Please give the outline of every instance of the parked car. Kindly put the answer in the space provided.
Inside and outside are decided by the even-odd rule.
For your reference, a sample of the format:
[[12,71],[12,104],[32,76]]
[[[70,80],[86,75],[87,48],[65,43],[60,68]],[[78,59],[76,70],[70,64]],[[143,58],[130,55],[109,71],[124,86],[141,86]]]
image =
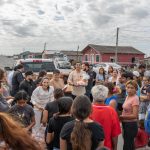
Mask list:
[[118,70],[121,69],[121,66],[115,63],[111,63],[107,62],[109,63],[103,63],[95,64],[93,65],[93,69],[97,74],[99,72],[99,68],[103,67],[106,72],[108,72],[109,65],[110,66],[114,67],[113,68]]
[[63,58],[64,57],[57,57],[59,58],[55,58],[54,63],[55,61],[55,65],[58,67],[56,68],[63,69],[71,69],[71,63]]
[[[24,67],[24,73],[29,70],[32,70],[36,76],[36,78],[41,70],[45,70],[47,71],[47,75],[50,79],[52,77],[53,73],[53,71],[57,69],[60,70],[61,76],[63,78],[68,78],[69,73],[73,70],[71,69],[58,69],[55,64],[53,60],[49,59],[39,59],[41,58],[37,59],[34,58],[30,59],[20,59],[15,62],[14,67],[20,64],[22,64]],[[9,67],[6,67],[7,70],[11,70],[9,69],[13,70]]]

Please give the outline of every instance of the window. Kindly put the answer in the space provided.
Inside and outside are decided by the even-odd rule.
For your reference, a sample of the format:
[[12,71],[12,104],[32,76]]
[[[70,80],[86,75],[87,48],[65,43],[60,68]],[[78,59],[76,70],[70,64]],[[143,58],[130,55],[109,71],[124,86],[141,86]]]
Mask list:
[[85,61],[88,61],[88,55],[86,53],[85,57]]
[[96,62],[100,62],[100,56],[98,55],[96,55]]
[[26,62],[22,63],[24,67],[24,71],[27,72],[25,71],[32,70],[34,72],[38,72],[42,70],[46,70],[48,72],[54,71],[55,69],[54,63],[52,62]]

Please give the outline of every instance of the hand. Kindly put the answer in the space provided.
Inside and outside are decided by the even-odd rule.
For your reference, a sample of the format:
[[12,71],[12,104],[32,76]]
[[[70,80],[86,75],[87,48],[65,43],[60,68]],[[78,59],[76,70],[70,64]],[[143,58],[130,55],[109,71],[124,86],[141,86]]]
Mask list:
[[41,112],[45,110],[41,107],[37,106],[35,107],[38,108]]
[[45,110],[41,107],[38,109],[43,112]]

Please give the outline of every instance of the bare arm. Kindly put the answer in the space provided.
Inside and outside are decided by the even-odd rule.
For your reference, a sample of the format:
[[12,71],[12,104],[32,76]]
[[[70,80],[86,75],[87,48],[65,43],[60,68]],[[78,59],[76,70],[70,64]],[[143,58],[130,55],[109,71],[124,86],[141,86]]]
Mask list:
[[64,141],[61,137],[60,140],[60,150],[67,150],[67,143],[65,139]]
[[147,96],[140,96],[140,101],[149,101],[149,100]]
[[46,142],[47,143],[49,144],[49,142],[50,144],[53,139],[54,137],[54,132],[52,133],[47,133]]
[[114,137],[112,138],[112,142],[113,150],[117,150],[118,137],[117,135],[116,137]]
[[48,120],[48,112],[49,111],[45,110],[43,112],[42,122],[45,127]]
[[117,106],[116,100],[111,100],[109,104],[109,106],[110,106],[115,109],[116,109],[116,104]]
[[101,141],[98,146],[97,149],[102,148],[104,145],[104,141]]
[[35,124],[36,123],[35,118],[35,116],[33,116],[31,120],[31,124],[27,127],[28,130],[32,129],[32,128]]

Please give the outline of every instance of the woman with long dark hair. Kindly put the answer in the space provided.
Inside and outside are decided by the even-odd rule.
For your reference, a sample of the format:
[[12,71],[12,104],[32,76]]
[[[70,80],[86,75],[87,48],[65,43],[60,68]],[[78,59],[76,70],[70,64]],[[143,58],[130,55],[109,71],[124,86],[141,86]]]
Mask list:
[[41,149],[38,143],[27,133],[26,129],[22,128],[20,124],[19,126],[19,123],[14,121],[9,115],[4,113],[0,113],[0,145],[0,149],[3,148],[5,150],[37,150],[41,150]]
[[100,67],[99,70],[98,74],[96,76],[96,84],[103,84],[106,78],[105,71],[103,67]]
[[75,121],[72,121],[65,124],[62,129],[60,135],[60,149],[63,150],[94,150],[98,147],[104,146],[103,145],[104,137],[104,133],[102,127],[98,124],[89,118],[90,115],[92,110],[92,106],[90,101],[88,97],[86,96],[79,96],[74,99],[71,112],[76,119]]

